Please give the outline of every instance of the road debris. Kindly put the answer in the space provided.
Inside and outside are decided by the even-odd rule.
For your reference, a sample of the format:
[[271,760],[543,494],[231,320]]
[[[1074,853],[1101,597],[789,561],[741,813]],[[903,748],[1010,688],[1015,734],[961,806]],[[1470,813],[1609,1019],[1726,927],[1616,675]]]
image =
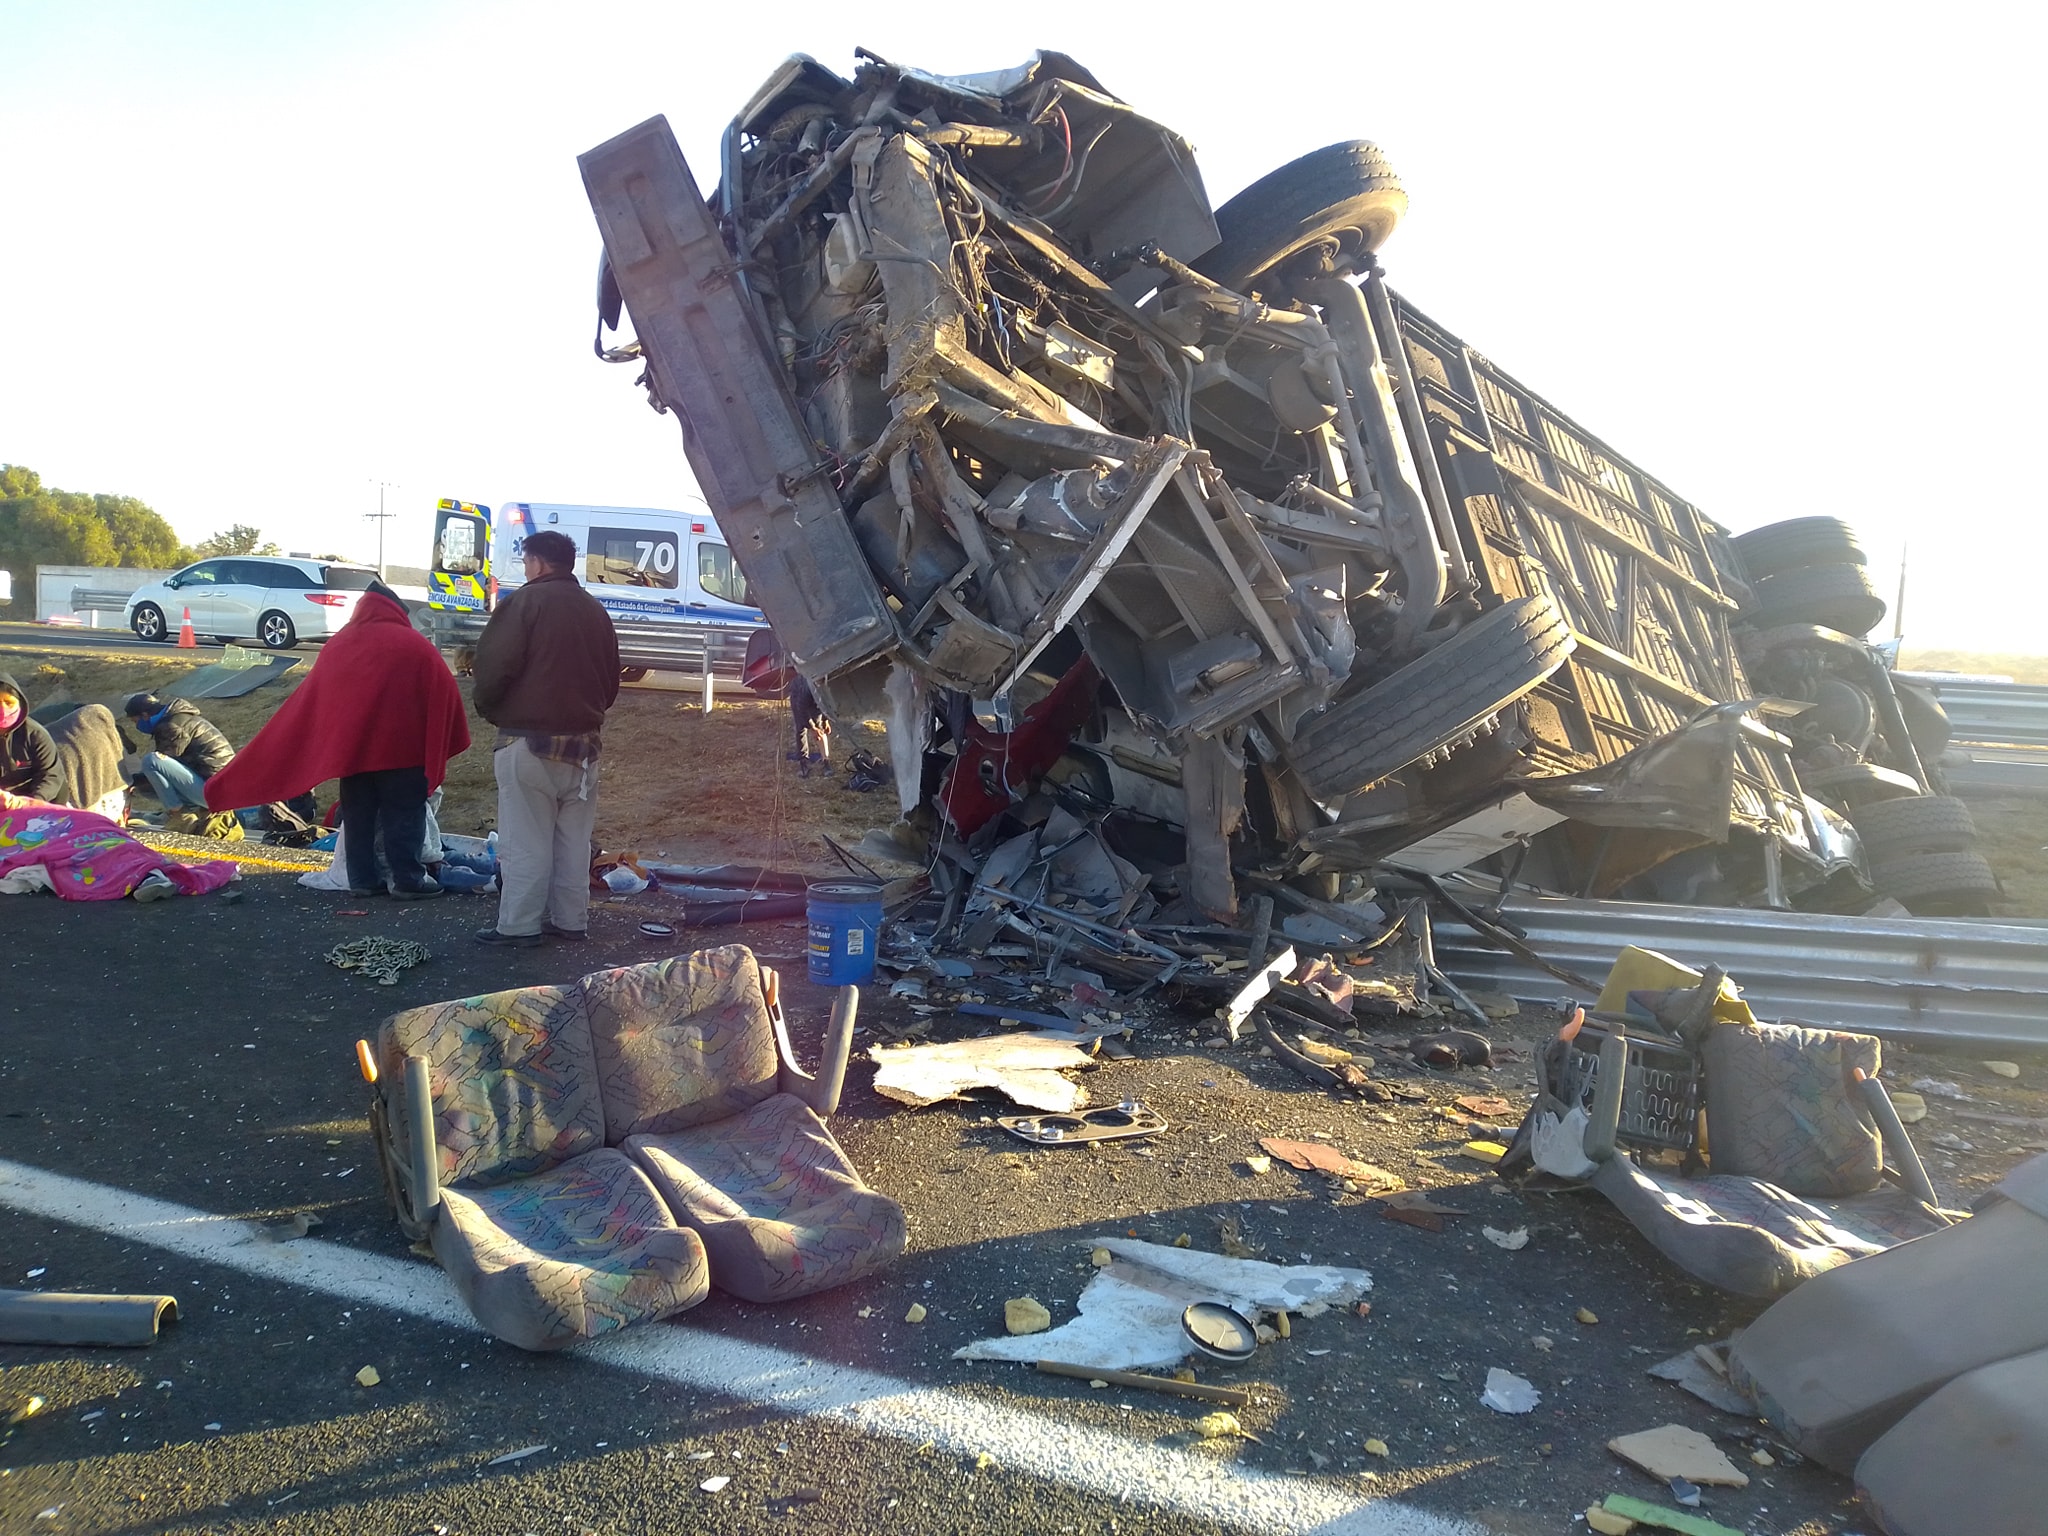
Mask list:
[[1482,1236],[1497,1247],[1510,1251],[1519,1251],[1528,1245],[1530,1235],[1527,1228],[1517,1228],[1511,1231],[1506,1231],[1488,1226],[1482,1228]]
[[1202,1416],[1197,1422],[1196,1432],[1204,1440],[1231,1438],[1257,1439],[1245,1430],[1235,1414],[1220,1410]]
[[1712,1346],[1700,1346],[1682,1352],[1647,1368],[1646,1374],[1673,1383],[1697,1398],[1722,1411],[1748,1416],[1755,1413],[1755,1405],[1728,1382],[1725,1362]]
[[1383,1197],[1379,1201],[1383,1216],[1426,1231],[1442,1232],[1445,1218],[1457,1218],[1468,1214],[1461,1209],[1441,1204],[1424,1191],[1400,1191]]
[[1986,1060],[1982,1064],[1987,1070],[1998,1076],[2008,1079],[2017,1079],[2022,1071],[2017,1063],[2006,1060]]
[[1372,1284],[1366,1271],[1314,1265],[1285,1266],[1257,1260],[1240,1259],[1116,1237],[1093,1245],[1109,1249],[1117,1262],[1095,1271],[1079,1298],[1076,1317],[1040,1339],[997,1338],[978,1341],[955,1351],[954,1358],[1024,1361],[1053,1358],[1095,1368],[1130,1369],[1173,1367],[1197,1347],[1183,1327],[1183,1313],[1194,1303],[1219,1303],[1249,1319],[1283,1311],[1305,1312],[1319,1302],[1327,1307],[1353,1304]]
[[1251,1402],[1251,1393],[1245,1388],[1215,1386],[1161,1376],[1041,1359],[1036,1362],[1036,1369],[1043,1373],[1088,1380],[1091,1387],[1123,1386],[1199,1400],[1242,1406]]
[[531,1445],[493,1457],[484,1464],[487,1468],[514,1463],[550,1449],[549,1445],[543,1443]]
[[1051,1327],[1051,1313],[1034,1298],[1027,1296],[1006,1301],[1004,1311],[1006,1332],[1013,1336],[1043,1333]]
[[329,951],[325,957],[327,962],[339,968],[352,971],[383,986],[395,986],[405,970],[429,960],[429,952],[422,943],[383,936],[372,936],[342,942]]
[[1607,1496],[1600,1507],[1608,1514],[1661,1530],[1676,1532],[1681,1536],[1743,1536],[1742,1531],[1697,1515],[1652,1504],[1630,1496],[1615,1494]]
[[1598,1536],[1626,1536],[1636,1528],[1636,1522],[1629,1517],[1608,1511],[1602,1505],[1592,1505],[1585,1512],[1585,1519],[1589,1529]]
[[354,1378],[358,1385],[367,1388],[379,1385],[382,1379],[380,1374],[374,1366],[366,1365],[355,1373]]
[[698,1485],[701,1491],[714,1495],[723,1491],[732,1481],[731,1475],[718,1475],[703,1480]]
[[1665,1481],[1678,1477],[1694,1484],[1746,1488],[1751,1480],[1704,1433],[1677,1424],[1666,1425],[1618,1437],[1608,1442],[1608,1450],[1653,1476]]
[[911,1324],[923,1323],[928,1318],[928,1310],[922,1303],[912,1303],[905,1313],[904,1322]]
[[1402,1177],[1370,1164],[1358,1162],[1325,1143],[1297,1141],[1279,1138],[1262,1138],[1259,1144],[1266,1152],[1299,1170],[1316,1170],[1363,1184],[1397,1188],[1405,1182]]
[[1363,1443],[1361,1448],[1365,1454],[1380,1458],[1385,1458],[1391,1455],[1389,1446],[1384,1440],[1377,1438],[1368,1438]]
[[163,1323],[179,1317],[177,1299],[168,1295],[108,1295],[84,1293],[0,1290],[0,1343],[134,1347],[153,1345]]
[[1600,1321],[1598,1316],[1591,1309],[1584,1307],[1579,1307],[1575,1313],[1575,1320],[1582,1325],[1596,1325]]
[[1093,1060],[1072,1043],[1029,1034],[1008,1034],[941,1044],[893,1047],[877,1045],[869,1053],[877,1068],[874,1085],[878,1094],[916,1108],[961,1096],[976,1088],[993,1088],[1026,1107],[1062,1114],[1070,1113],[1089,1102],[1086,1089],[1060,1075],[1063,1071],[1090,1066]]
[[1541,1395],[1530,1381],[1503,1369],[1495,1367],[1488,1370],[1485,1387],[1480,1398],[1482,1404],[1498,1412],[1518,1415],[1532,1412],[1541,1401]]

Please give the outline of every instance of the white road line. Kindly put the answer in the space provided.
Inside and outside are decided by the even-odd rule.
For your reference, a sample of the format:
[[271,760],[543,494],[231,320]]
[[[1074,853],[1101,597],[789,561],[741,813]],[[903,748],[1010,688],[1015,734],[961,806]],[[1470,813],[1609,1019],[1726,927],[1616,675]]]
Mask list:
[[[763,1345],[695,1331],[686,1317],[678,1323],[627,1331],[578,1349],[573,1357],[793,1414],[817,1417],[916,1445],[928,1442],[953,1454],[989,1454],[1006,1469],[1094,1494],[1148,1505],[1226,1526],[1293,1536],[1482,1536],[1479,1528],[1388,1501],[1369,1501],[1329,1481],[1245,1469],[1203,1454],[1135,1442],[1099,1429],[1059,1421],[1056,1411],[1015,1408]],[[285,1243],[264,1240],[251,1224],[0,1159],[0,1206],[135,1242],[249,1275],[442,1325],[476,1330],[474,1320],[439,1269],[304,1238]]]

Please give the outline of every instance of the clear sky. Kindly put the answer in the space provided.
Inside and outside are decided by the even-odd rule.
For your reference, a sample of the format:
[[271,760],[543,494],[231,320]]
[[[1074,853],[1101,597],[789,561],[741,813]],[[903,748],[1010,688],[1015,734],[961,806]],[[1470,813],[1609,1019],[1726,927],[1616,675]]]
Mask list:
[[1382,255],[1395,286],[1503,367],[1732,528],[1827,511],[1859,525],[1887,592],[1910,542],[1909,644],[2041,652],[2048,550],[2040,469],[2021,474],[2048,413],[2048,288],[2040,274],[2041,20],[2020,5],[1511,4],[1173,9],[1046,0],[1034,6],[857,7],[366,0],[315,6],[264,0],[0,0],[0,460],[33,466],[51,485],[140,496],[191,539],[246,521],[289,548],[376,555],[378,482],[390,484],[387,559],[422,564],[437,496],[678,506],[695,494],[675,426],[590,352],[597,236],[574,164],[577,153],[659,111],[705,168],[724,122],[781,57],[802,50],[847,73],[856,44],[937,71],[1004,68],[1043,46],[1074,53],[1116,93],[1191,138],[1217,201],[1277,164],[1339,138],[1375,138],[1404,175],[1412,211]]

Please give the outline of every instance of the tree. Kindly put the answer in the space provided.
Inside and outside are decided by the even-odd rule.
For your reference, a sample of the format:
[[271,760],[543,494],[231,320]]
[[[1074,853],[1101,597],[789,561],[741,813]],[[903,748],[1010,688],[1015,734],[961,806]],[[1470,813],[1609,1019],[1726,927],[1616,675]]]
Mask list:
[[0,565],[15,576],[15,600],[0,608],[9,618],[35,612],[35,568],[39,565],[117,566],[166,569],[190,558],[166,520],[133,497],[68,492],[46,487],[36,472],[20,465],[0,464]]
[[192,558],[199,559],[238,555],[274,556],[281,553],[280,547],[273,542],[262,541],[261,529],[251,525],[234,524],[224,531],[216,533],[194,546],[190,553]]

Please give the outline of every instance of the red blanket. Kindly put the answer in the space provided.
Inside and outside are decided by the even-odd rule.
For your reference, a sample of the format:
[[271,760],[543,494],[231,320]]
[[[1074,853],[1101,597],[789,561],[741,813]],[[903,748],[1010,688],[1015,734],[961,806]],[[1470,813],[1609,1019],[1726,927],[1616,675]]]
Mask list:
[[430,792],[444,781],[447,759],[466,750],[471,740],[457,683],[434,645],[414,630],[402,606],[375,592],[364,594],[348,624],[325,645],[309,676],[247,746],[205,784],[207,803],[216,810],[281,801],[343,775],[417,766],[425,767]]

